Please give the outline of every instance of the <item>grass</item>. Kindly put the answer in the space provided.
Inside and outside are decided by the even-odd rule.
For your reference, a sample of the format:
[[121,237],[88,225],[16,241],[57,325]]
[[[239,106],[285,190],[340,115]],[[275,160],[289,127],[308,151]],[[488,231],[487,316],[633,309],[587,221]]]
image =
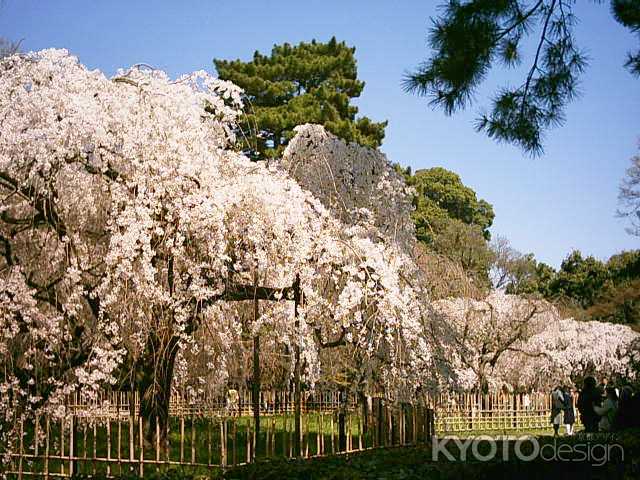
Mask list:
[[[395,465],[400,462],[399,472],[414,470],[439,476],[440,466],[421,464],[431,451],[423,448],[390,448],[361,453],[363,456],[344,454],[332,456],[327,460],[314,460],[307,464],[298,460],[285,460],[291,456],[293,445],[293,414],[262,416],[262,432],[260,442],[264,454],[268,439],[270,460],[239,468],[232,468],[223,473],[226,479],[236,471],[240,478],[290,478],[286,476],[268,476],[284,469],[287,476],[293,468],[292,478],[396,478],[394,473],[387,477],[331,477],[334,468],[369,471],[385,471],[381,464]],[[178,468],[182,474],[197,474],[209,477],[223,475],[222,470],[214,466],[221,464],[222,457],[220,420],[216,418],[181,419],[173,416],[169,428],[169,449],[159,448],[161,465],[152,464],[157,458],[155,445],[143,443],[144,460],[148,462],[144,467],[145,475],[171,475],[177,464],[184,461],[199,464]],[[113,421],[109,424],[110,436],[107,435],[107,423],[81,423],[77,425],[74,441],[77,459],[75,467],[75,474],[128,476],[139,472],[140,447],[138,424],[133,425],[133,448],[131,449],[128,418],[124,418],[118,431],[118,422]],[[337,448],[337,423],[334,419],[331,433],[331,414],[308,413],[303,416],[303,430],[306,434],[302,450],[310,456],[319,454],[317,443],[324,440],[325,453],[333,453]],[[226,465],[234,465],[246,462],[248,445],[252,439],[253,417],[243,416],[227,420],[226,453]],[[552,428],[541,429],[503,430],[478,430],[449,433],[463,438],[482,435],[493,436],[515,436],[530,435],[542,437],[552,435]],[[59,422],[50,426],[49,454],[60,453],[68,457],[70,435],[67,427],[62,436]],[[68,472],[69,460],[50,459],[46,467],[41,458],[23,464],[23,471],[43,472],[47,467],[49,472]],[[354,415],[351,422],[351,437],[355,449],[359,443],[359,423]],[[25,445],[33,445],[34,426],[25,430]],[[327,477],[306,476],[316,468],[328,470]],[[363,447],[373,447],[372,434],[362,435]],[[92,457],[108,458],[109,455],[112,462],[93,461]],[[39,455],[44,453],[45,443],[39,445]],[[458,467],[447,467],[447,471],[457,471]],[[36,453],[30,446],[25,453]],[[333,433],[334,449],[330,447]],[[448,432],[439,432],[441,436]]]
[[[145,470],[164,471],[179,463],[191,463],[197,465],[190,470],[210,473],[212,465],[221,465],[223,458],[226,465],[234,465],[246,462],[253,438],[253,417],[242,416],[226,419],[226,442],[222,441],[221,422],[220,418],[171,418],[167,445],[160,445],[143,440],[142,457],[148,463],[163,462],[164,465],[146,465]],[[132,471],[138,471],[141,455],[139,427],[137,422],[130,424],[127,417],[118,422],[113,420],[91,423],[77,423],[74,438],[76,460],[74,470],[80,474],[102,474],[123,475]],[[292,457],[294,436],[294,419],[292,414],[262,416],[258,453],[264,455],[267,448],[270,457]],[[320,442],[324,442],[324,452],[334,453],[338,447],[338,426],[331,414],[308,413],[303,415],[302,428],[304,433],[302,448],[306,455],[313,456],[323,453],[317,448]],[[49,427],[49,456],[70,456],[70,434],[68,424],[62,433],[60,423],[51,423]],[[69,472],[69,460],[50,458],[47,465],[41,457],[23,463],[23,470],[34,472]],[[25,427],[24,445],[26,454],[35,455],[34,441],[35,426]],[[360,431],[358,421],[354,416],[346,426],[355,449],[359,445]],[[371,435],[362,435],[363,446],[371,446],[373,441]],[[36,452],[41,456],[45,453],[46,443],[43,437]],[[39,427],[40,434],[44,432],[45,426],[41,423]],[[93,461],[95,457],[111,461]]]

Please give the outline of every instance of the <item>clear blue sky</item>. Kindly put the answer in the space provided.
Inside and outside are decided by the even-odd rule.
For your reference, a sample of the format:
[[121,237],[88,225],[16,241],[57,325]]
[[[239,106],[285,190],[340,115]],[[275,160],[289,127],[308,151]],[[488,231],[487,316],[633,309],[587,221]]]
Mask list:
[[542,158],[530,159],[512,146],[500,145],[473,130],[472,121],[494,87],[519,77],[497,70],[478,94],[479,106],[452,118],[429,108],[427,100],[403,93],[400,84],[403,73],[428,56],[425,40],[430,17],[435,15],[442,0],[422,1],[224,1],[66,1],[4,0],[0,8],[0,35],[16,40],[24,38],[23,49],[34,50],[51,47],[67,48],[90,68],[98,68],[110,76],[117,68],[144,62],[165,70],[172,76],[199,69],[213,70],[212,58],[250,58],[255,49],[267,53],[274,43],[325,40],[333,35],[355,47],[360,76],[367,84],[357,103],[362,113],[376,120],[390,120],[383,148],[391,160],[416,169],[440,165],[454,171],[483,198],[493,204],[497,217],[491,232],[508,237],[516,249],[534,253],[541,260],[556,266],[574,248],[603,259],[618,251],[640,247],[640,239],[626,235],[623,221],[615,218],[618,185],[632,156],[639,153],[640,123],[640,82],[622,68],[627,51],[637,47],[638,40],[610,17],[608,1],[600,5],[586,0],[578,1],[575,10],[581,21],[576,30],[579,44],[586,49],[592,61],[582,84],[583,96],[567,109],[567,124],[550,132],[545,142],[546,152]]

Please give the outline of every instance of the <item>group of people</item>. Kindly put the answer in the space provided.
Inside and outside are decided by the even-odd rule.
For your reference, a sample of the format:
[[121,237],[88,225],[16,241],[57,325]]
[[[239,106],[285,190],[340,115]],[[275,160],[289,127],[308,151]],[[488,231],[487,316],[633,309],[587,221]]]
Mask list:
[[574,397],[574,392],[571,387],[563,386],[558,386],[553,390],[551,395],[552,399],[552,407],[551,420],[554,430],[554,435],[558,435],[560,427],[563,423],[565,426],[567,435],[572,435],[575,422]]
[[[617,431],[629,428],[640,428],[640,392],[634,394],[633,390],[629,385],[619,388],[609,385],[606,378],[598,385],[595,378],[590,376],[585,378],[582,390],[579,393],[576,404],[585,432],[589,433]],[[552,407],[551,420],[554,430],[554,434],[558,435],[561,424],[565,425],[567,435],[572,435],[574,431],[575,418],[574,401],[574,392],[572,388],[558,386],[552,392]]]

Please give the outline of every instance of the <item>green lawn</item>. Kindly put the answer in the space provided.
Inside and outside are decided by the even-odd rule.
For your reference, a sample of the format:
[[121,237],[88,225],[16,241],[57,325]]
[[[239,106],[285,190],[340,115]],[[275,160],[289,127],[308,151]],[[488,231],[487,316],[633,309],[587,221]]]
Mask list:
[[[253,418],[247,416],[226,419],[226,441],[223,453],[221,423],[220,418],[171,418],[167,445],[160,445],[143,441],[142,449],[144,461],[153,462],[161,461],[167,465],[144,465],[147,471],[163,470],[178,463],[201,464],[194,471],[210,472],[210,465],[221,465],[224,453],[224,465],[234,465],[247,462],[249,450],[253,441]],[[124,474],[131,470],[138,471],[141,455],[139,426],[135,421],[132,426],[126,418],[118,422],[78,423],[74,437],[76,461],[75,472],[88,474],[107,473],[107,464],[110,474]],[[294,437],[294,418],[292,414],[262,416],[260,433],[258,456],[283,457],[292,457]],[[303,440],[302,447],[304,456],[313,456],[323,453],[335,453],[338,449],[338,423],[331,414],[305,413],[302,419]],[[59,423],[51,423],[49,429],[49,455],[70,456],[70,433],[67,425],[63,434]],[[23,463],[23,471],[42,472],[46,469],[50,472],[69,472],[68,460],[50,459],[47,466],[41,458]],[[364,447],[373,445],[372,435],[361,435],[358,419],[352,415],[351,422],[347,421],[347,432],[350,436],[353,448],[358,448],[361,440]],[[44,440],[38,447],[38,452],[32,447],[35,429],[33,425],[25,428],[24,444],[26,453],[43,456],[46,448]],[[103,459],[110,458],[109,462],[91,460],[96,457]],[[41,435],[46,429],[42,423],[39,428]]]
[[[462,472],[471,467],[452,465],[444,466],[430,462],[430,448],[397,448],[377,449],[357,454],[341,454],[306,462],[299,460],[288,461],[293,449],[293,415],[276,415],[262,417],[261,458],[270,457],[270,461],[261,460],[256,464],[231,469],[234,464],[241,464],[247,462],[247,446],[252,437],[253,418],[245,416],[227,420],[226,463],[229,467],[224,474],[226,478],[283,478],[412,478],[412,471],[431,476],[423,478],[449,478],[439,471],[445,467],[446,472]],[[145,476],[165,473],[176,468],[185,473],[210,476],[222,475],[222,471],[212,465],[220,465],[222,457],[220,419],[183,419],[173,417],[169,429],[169,449],[160,448],[161,466],[150,463],[144,465]],[[92,475],[97,474],[126,475],[139,473],[140,446],[138,425],[134,425],[133,446],[129,442],[129,424],[121,421],[119,432],[117,422],[111,421],[109,437],[106,424],[78,424],[75,437],[76,455],[80,457],[75,466],[75,473]],[[318,441],[324,441],[324,452],[330,454],[337,449],[337,421],[333,420],[333,434],[334,442],[332,451],[331,415],[311,413],[303,416],[305,439],[302,446],[304,454],[311,457],[318,454]],[[552,428],[519,430],[479,430],[450,433],[461,438],[482,435],[495,437],[506,436],[511,438],[526,435],[551,438]],[[42,472],[47,468],[49,472],[68,472],[68,460],[51,459],[47,466],[40,459],[23,463],[23,471]],[[50,424],[50,453],[62,451],[65,456],[69,455],[69,433],[67,429],[61,438],[59,424]],[[143,443],[144,460],[148,462],[157,461],[155,445]],[[351,436],[354,448],[358,448],[360,437],[358,422],[354,416],[351,422]],[[364,448],[373,446],[372,434],[362,435],[362,444]],[[33,444],[33,427],[25,430],[25,445]],[[353,476],[331,476],[334,470],[353,471]],[[366,477],[368,471],[387,474],[382,477]],[[178,463],[186,461],[202,465],[178,467]],[[111,462],[93,461],[94,456],[105,458],[110,456]],[[308,476],[315,469],[329,476]],[[574,442],[576,437],[561,437],[561,441]],[[494,467],[480,465],[479,471],[490,470]],[[39,455],[44,454],[45,444],[39,446]],[[356,471],[362,471],[364,476],[356,476]],[[31,448],[26,453],[36,453]]]

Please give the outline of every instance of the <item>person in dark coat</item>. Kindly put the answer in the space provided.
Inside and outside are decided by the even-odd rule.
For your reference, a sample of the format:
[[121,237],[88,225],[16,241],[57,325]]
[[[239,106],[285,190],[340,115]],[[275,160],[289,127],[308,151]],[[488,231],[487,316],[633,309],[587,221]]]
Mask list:
[[551,417],[551,422],[553,426],[554,432],[554,436],[558,436],[561,423],[562,425],[564,414],[563,415],[564,401],[564,396],[562,388],[558,386],[552,391],[551,396],[552,401],[551,406],[552,406]]
[[564,401],[563,405],[564,421],[565,426],[567,435],[573,435],[573,427],[575,422],[574,399],[573,388],[566,386],[563,389],[563,395]]
[[596,433],[598,430],[598,423],[601,417],[594,411],[594,405],[599,405],[601,401],[601,395],[596,386],[596,379],[592,376],[585,378],[582,390],[581,390],[578,398],[577,407],[586,432],[591,433]]
[[622,388],[619,398],[618,405],[618,409],[615,415],[612,430],[617,431],[633,427],[634,408],[633,401],[633,390],[629,385]]
[[631,400],[630,405],[631,413],[629,421],[630,423],[630,428],[640,428],[640,391],[636,391]]

